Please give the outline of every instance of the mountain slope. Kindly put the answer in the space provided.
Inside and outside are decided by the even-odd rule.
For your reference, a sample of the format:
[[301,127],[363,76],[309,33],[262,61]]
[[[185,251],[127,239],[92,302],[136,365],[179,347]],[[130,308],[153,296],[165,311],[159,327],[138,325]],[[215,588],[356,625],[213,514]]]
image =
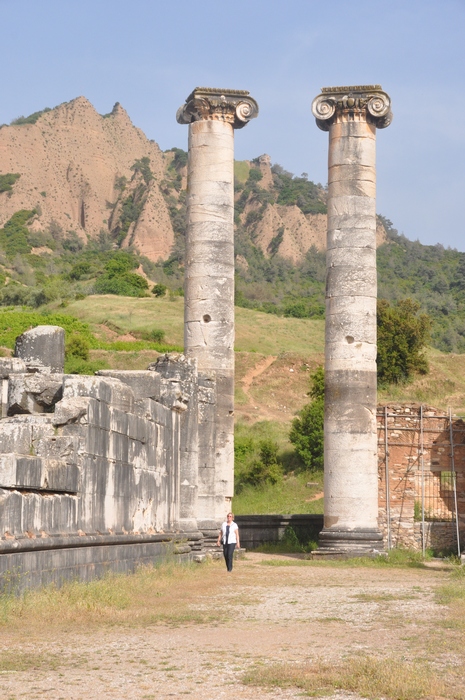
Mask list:
[[145,201],[130,233],[131,242],[149,259],[167,258],[173,244],[174,236],[169,213],[158,183],[163,179],[165,166],[164,157],[156,143],[149,141],[140,129],[134,127],[125,110],[117,103],[109,115],[100,116],[86,98],[80,97],[40,114],[34,123],[21,123],[0,127],[0,174],[15,173],[21,174],[11,190],[0,194],[0,225],[4,224],[16,211],[36,209],[37,214],[31,228],[36,231],[49,229],[52,224],[60,226],[64,232],[74,230],[81,239],[96,238],[101,230],[108,231],[111,212],[122,191],[115,186],[122,177],[130,182],[134,174],[132,167],[137,160],[148,157],[154,178],[148,186]]

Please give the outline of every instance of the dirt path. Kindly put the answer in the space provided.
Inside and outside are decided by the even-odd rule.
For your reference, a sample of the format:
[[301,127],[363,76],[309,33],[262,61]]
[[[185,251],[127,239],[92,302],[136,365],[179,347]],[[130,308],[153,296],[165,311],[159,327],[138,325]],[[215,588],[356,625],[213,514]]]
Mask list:
[[251,369],[247,372],[241,380],[243,387],[244,392],[251,402],[253,402],[253,398],[250,394],[250,388],[253,382],[253,380],[259,376],[269,368],[277,358],[274,356],[268,356],[258,363]]
[[[258,409],[257,402],[250,392],[250,389],[254,380],[262,374],[276,361],[277,357],[275,356],[267,356],[253,367],[247,371],[240,381],[245,395],[249,401],[249,405],[241,406],[241,410],[246,412],[248,408]],[[259,408],[260,408],[261,419],[270,420],[275,420],[276,416],[274,412],[267,409],[262,403]]]
[[[212,622],[187,621],[176,625],[158,624],[142,627],[138,623],[110,626],[83,631],[43,629],[39,634],[24,634],[20,628],[0,635],[0,648],[20,654],[31,651],[51,658],[50,669],[3,672],[0,676],[0,697],[8,700],[46,698],[57,700],[140,700],[190,697],[194,700],[215,700],[226,698],[242,700],[302,699],[302,691],[293,688],[270,690],[244,685],[241,680],[245,672],[257,665],[324,659],[335,663],[349,656],[360,654],[390,657],[394,651],[409,658],[434,658],[437,665],[453,658],[463,665],[463,645],[440,642],[448,609],[434,601],[434,587],[446,580],[447,574],[441,570],[308,566],[293,557],[252,554],[237,563],[229,576],[221,563],[214,563],[205,569],[205,586],[193,592],[188,611],[190,615],[209,612]],[[358,696],[338,691],[332,698],[355,700]]]

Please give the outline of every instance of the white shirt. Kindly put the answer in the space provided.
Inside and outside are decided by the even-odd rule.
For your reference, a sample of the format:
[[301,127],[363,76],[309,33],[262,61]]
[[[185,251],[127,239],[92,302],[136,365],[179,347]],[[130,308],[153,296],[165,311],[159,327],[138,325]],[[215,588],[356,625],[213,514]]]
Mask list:
[[[237,543],[236,532],[239,529],[236,523],[232,520],[229,527],[230,527],[228,540],[228,544]],[[222,535],[222,541],[224,545],[226,536],[226,528],[228,524],[227,522],[223,522],[221,527]]]

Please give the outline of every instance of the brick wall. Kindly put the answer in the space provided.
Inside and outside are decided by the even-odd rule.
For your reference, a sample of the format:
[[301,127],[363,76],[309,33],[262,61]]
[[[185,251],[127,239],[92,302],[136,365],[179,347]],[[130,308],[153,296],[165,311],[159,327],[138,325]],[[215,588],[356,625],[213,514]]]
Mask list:
[[[441,551],[456,547],[456,537],[455,502],[457,502],[460,538],[465,540],[465,422],[452,416],[452,446],[449,414],[432,407],[415,404],[391,404],[378,407],[377,416],[378,432],[379,488],[379,522],[388,546],[388,538],[392,547],[411,547],[421,550],[424,536],[425,546]],[[454,493],[453,470],[456,474],[456,499]],[[424,527],[422,523],[422,510],[424,514]],[[386,443],[387,447],[387,470],[386,465]],[[389,475],[386,485],[386,471]]]

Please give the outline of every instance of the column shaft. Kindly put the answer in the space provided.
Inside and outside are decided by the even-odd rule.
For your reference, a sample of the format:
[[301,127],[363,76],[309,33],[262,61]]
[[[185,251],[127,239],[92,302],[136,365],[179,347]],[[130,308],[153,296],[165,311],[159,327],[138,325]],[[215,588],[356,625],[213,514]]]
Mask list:
[[247,91],[228,90],[211,88],[195,88],[177,114],[178,123],[189,124],[187,228],[185,271],[185,352],[188,358],[196,359],[199,376],[198,471],[196,510],[197,524],[204,532],[216,528],[223,520],[230,507],[234,485],[234,445],[233,441],[234,421],[234,130],[243,127],[258,114],[258,106]]
[[322,95],[314,101],[313,110],[319,127],[329,131],[327,268],[326,289],[325,359],[324,481],[325,504],[324,530],[320,533],[321,552],[360,553],[382,548],[382,537],[378,527],[378,478],[376,408],[377,403],[376,342],[376,313],[377,291],[376,256],[376,126],[387,126],[390,103],[388,96],[376,85],[351,88],[325,88]]
[[216,404],[214,408],[214,426],[208,451],[200,455],[199,472],[198,517],[201,521],[224,517],[225,499],[233,497],[234,461],[233,432],[234,428],[234,133],[233,126],[229,122],[201,120],[189,125],[188,194],[187,206],[188,216],[185,275],[185,355],[197,359],[199,372],[216,381]]

